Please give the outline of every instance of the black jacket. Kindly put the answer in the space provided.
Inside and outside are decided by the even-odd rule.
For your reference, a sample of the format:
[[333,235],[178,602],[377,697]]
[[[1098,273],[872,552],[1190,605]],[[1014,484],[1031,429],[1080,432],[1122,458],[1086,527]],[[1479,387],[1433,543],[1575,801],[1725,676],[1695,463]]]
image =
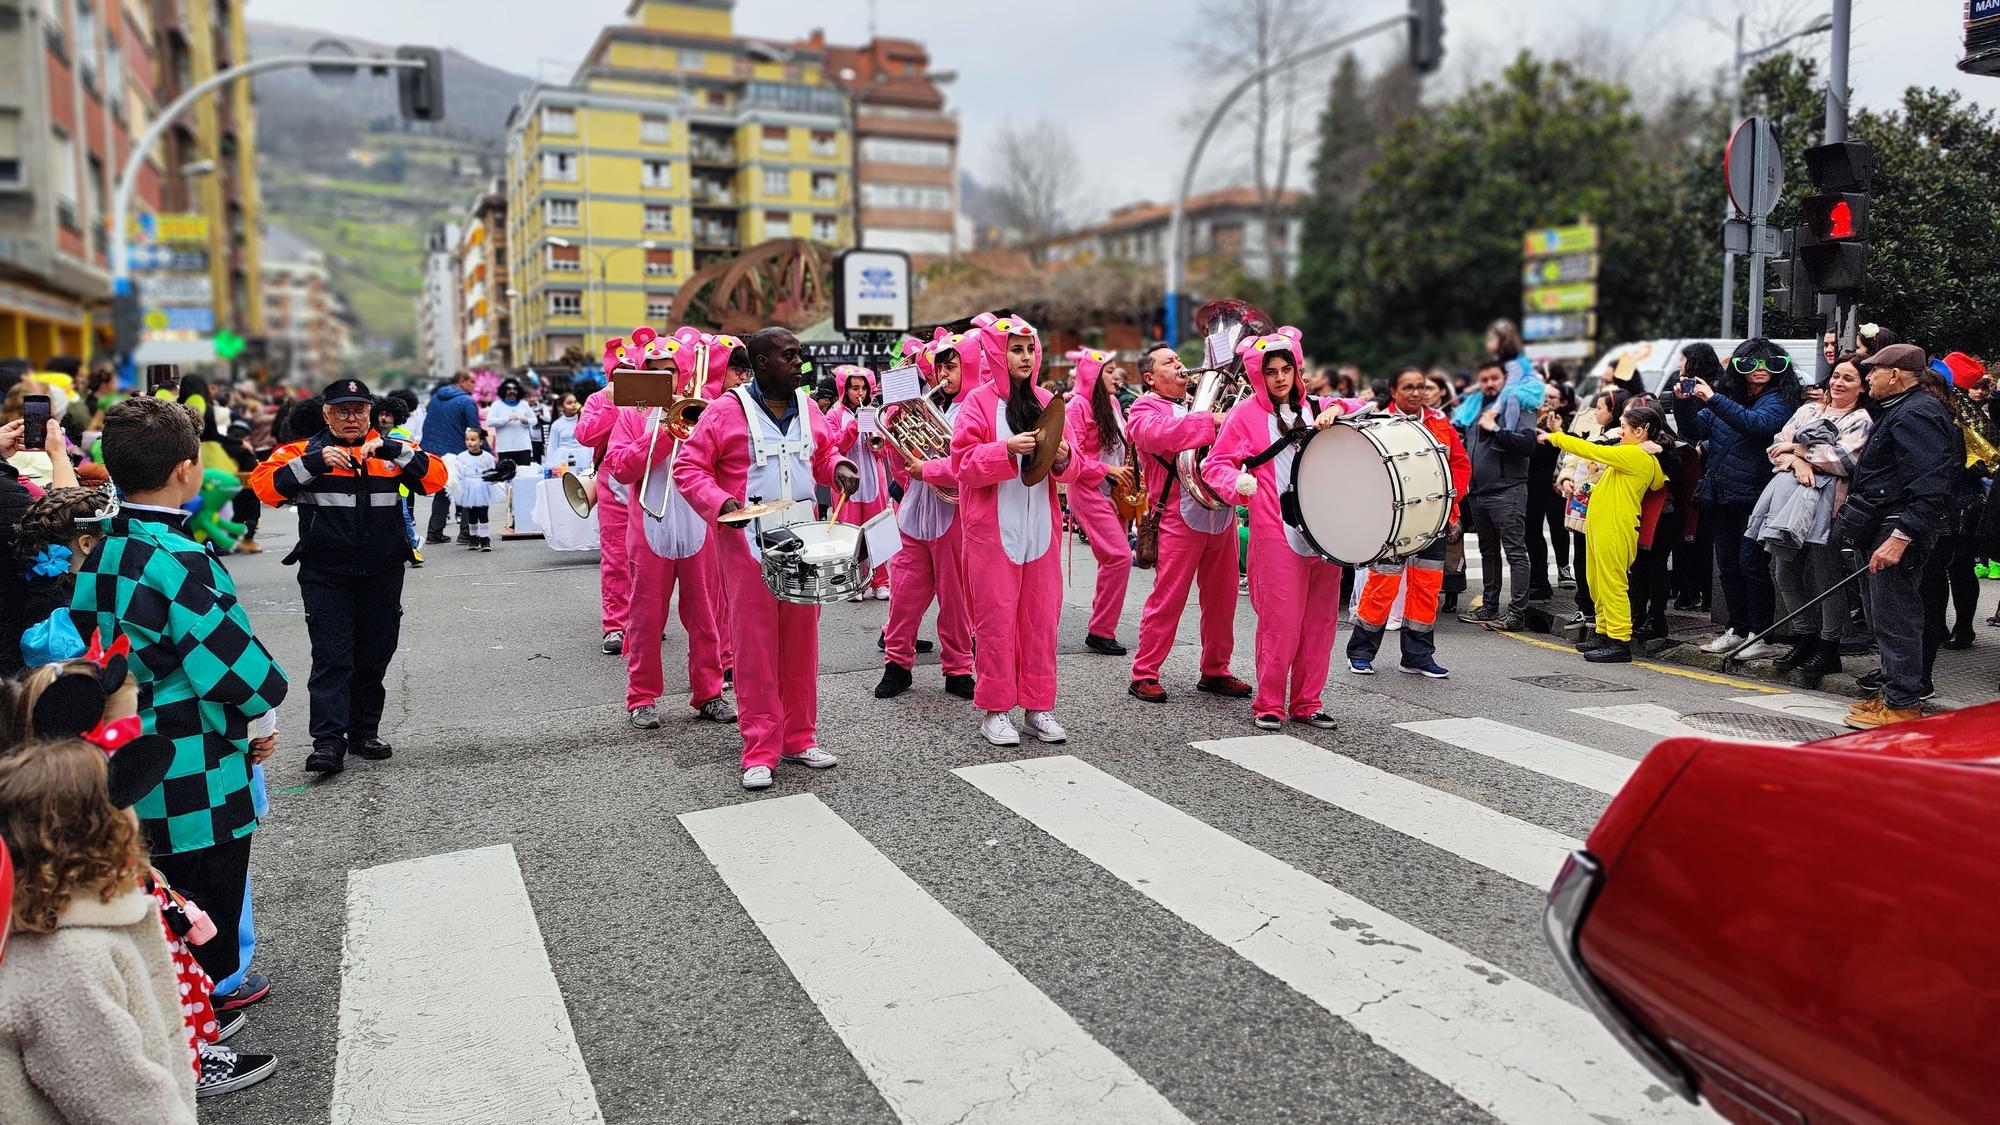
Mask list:
[[401,441],[386,439],[361,472],[327,465],[326,450],[337,443],[328,430],[310,439],[281,446],[251,474],[251,486],[264,503],[274,506],[287,502],[296,504],[300,522],[298,543],[284,561],[344,574],[372,574],[401,567],[411,559],[399,490],[405,486],[414,494],[432,494],[447,483],[445,462]]
[[1537,447],[1534,416],[1521,411],[1517,398],[1502,391],[1496,430],[1489,431],[1478,424],[1477,417],[1465,431],[1465,444],[1472,471],[1469,495],[1486,494],[1526,482],[1530,474],[1530,464]]
[[1848,543],[1866,550],[1887,531],[1900,530],[1921,545],[1933,544],[1941,532],[1950,531],[1950,497],[1964,462],[1963,436],[1950,410],[1928,391],[1913,389],[1882,402],[1850,482],[1850,493],[1841,513],[1841,534]]

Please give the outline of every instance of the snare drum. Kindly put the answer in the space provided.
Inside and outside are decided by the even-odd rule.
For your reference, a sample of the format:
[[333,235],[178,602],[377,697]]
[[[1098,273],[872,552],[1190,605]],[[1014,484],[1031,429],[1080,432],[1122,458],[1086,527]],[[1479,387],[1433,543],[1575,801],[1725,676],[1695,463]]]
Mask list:
[[1434,543],[1448,525],[1454,497],[1447,452],[1419,420],[1395,415],[1366,415],[1314,432],[1294,460],[1291,485],[1300,515],[1300,532],[1319,555],[1341,565],[1358,566],[1417,555]]
[[863,589],[870,575],[860,562],[860,527],[816,521],[796,524],[779,530],[794,536],[776,544],[766,542],[760,549],[762,574],[767,586],[779,600],[796,604],[821,605],[839,602]]

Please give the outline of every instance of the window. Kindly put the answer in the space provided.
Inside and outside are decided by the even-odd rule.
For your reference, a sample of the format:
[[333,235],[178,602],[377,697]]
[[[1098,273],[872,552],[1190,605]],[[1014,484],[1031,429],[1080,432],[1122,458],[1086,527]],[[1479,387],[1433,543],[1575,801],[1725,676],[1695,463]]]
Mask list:
[[642,164],[642,187],[662,189],[671,187],[671,166],[669,162],[664,161],[644,160]]
[[952,157],[952,146],[944,143],[879,137],[865,137],[860,142],[860,154],[863,161],[933,167],[949,167]]
[[789,128],[782,126],[764,126],[762,130],[762,147],[765,152],[785,153],[789,151]]
[[554,227],[577,227],[579,223],[579,205],[577,200],[552,199],[545,201],[544,225]]
[[791,222],[791,216],[789,212],[779,211],[769,211],[764,214],[764,224],[766,237],[772,237],[790,234]]
[[90,4],[84,0],[78,0],[74,49],[79,67],[87,84],[94,82],[97,71],[96,53],[97,49],[97,38],[94,14]]
[[582,294],[578,291],[555,290],[548,293],[548,315],[558,317],[573,317],[582,315]]
[[790,195],[790,171],[779,169],[766,169],[763,175],[763,194],[783,198]]
[[643,143],[654,144],[669,144],[671,139],[670,122],[666,117],[646,115],[641,118],[640,136]]
[[706,55],[702,50],[684,48],[678,51],[678,62],[679,68],[685,70],[700,71],[706,69]]
[[20,112],[15,109],[0,109],[0,187],[18,187],[24,184],[20,130]]
[[643,217],[642,228],[646,233],[667,233],[673,231],[673,209],[669,206],[660,206],[648,205],[643,208]]
[[70,137],[59,129],[53,132],[54,148],[53,158],[58,209],[58,215],[64,225],[72,229],[78,229],[76,211],[78,187],[74,148]]
[[831,157],[836,155],[836,137],[834,133],[829,131],[814,131],[811,135],[810,151],[812,155],[822,157]]
[[647,277],[656,277],[671,276],[674,271],[674,251],[670,248],[654,248],[646,250],[645,273]]
[[105,183],[105,168],[102,160],[97,155],[92,155],[87,158],[87,176],[86,187],[88,191],[91,214],[100,221],[105,220],[108,212]]
[[547,269],[552,272],[581,272],[582,266],[579,247],[572,245],[568,246],[546,245]]
[[114,111],[122,115],[124,111],[125,83],[121,51],[114,39],[105,45],[105,78],[106,101]]
[[674,298],[673,294],[649,293],[646,296],[646,317],[649,322],[661,322],[670,316]]
[[817,215],[813,217],[812,238],[816,241],[830,243],[838,241],[839,233],[839,227],[837,217],[825,215]]
[[869,207],[948,211],[952,209],[951,191],[947,188],[934,186],[880,183],[862,183],[861,198],[863,205]]
[[542,129],[545,133],[561,135],[575,135],[577,131],[575,113],[571,108],[545,107],[542,111]]
[[815,199],[830,200],[835,198],[837,193],[837,177],[831,174],[813,174],[812,181],[812,195]]
[[550,180],[575,183],[579,177],[577,154],[566,152],[544,152],[542,156],[543,178]]
[[709,89],[704,92],[704,102],[708,108],[724,109],[728,107],[729,102],[728,95],[725,91],[718,89]]

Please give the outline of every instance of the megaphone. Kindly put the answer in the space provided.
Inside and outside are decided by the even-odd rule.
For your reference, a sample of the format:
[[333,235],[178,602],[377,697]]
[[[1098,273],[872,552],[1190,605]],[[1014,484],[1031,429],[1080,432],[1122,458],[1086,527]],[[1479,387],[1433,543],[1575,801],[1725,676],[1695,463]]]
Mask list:
[[588,518],[596,505],[598,496],[598,487],[594,476],[586,477],[573,472],[562,474],[561,487],[566,501],[579,518]]

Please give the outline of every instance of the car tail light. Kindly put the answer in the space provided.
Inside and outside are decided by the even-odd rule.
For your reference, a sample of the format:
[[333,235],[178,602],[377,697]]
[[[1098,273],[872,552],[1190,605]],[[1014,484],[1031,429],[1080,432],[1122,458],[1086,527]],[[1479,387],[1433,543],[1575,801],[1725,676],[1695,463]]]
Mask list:
[[1659,743],[1649,752],[1613,799],[1590,834],[1587,842],[1589,854],[1606,867],[1613,866],[1644,820],[1675,779],[1704,745],[1702,739],[1672,738]]

